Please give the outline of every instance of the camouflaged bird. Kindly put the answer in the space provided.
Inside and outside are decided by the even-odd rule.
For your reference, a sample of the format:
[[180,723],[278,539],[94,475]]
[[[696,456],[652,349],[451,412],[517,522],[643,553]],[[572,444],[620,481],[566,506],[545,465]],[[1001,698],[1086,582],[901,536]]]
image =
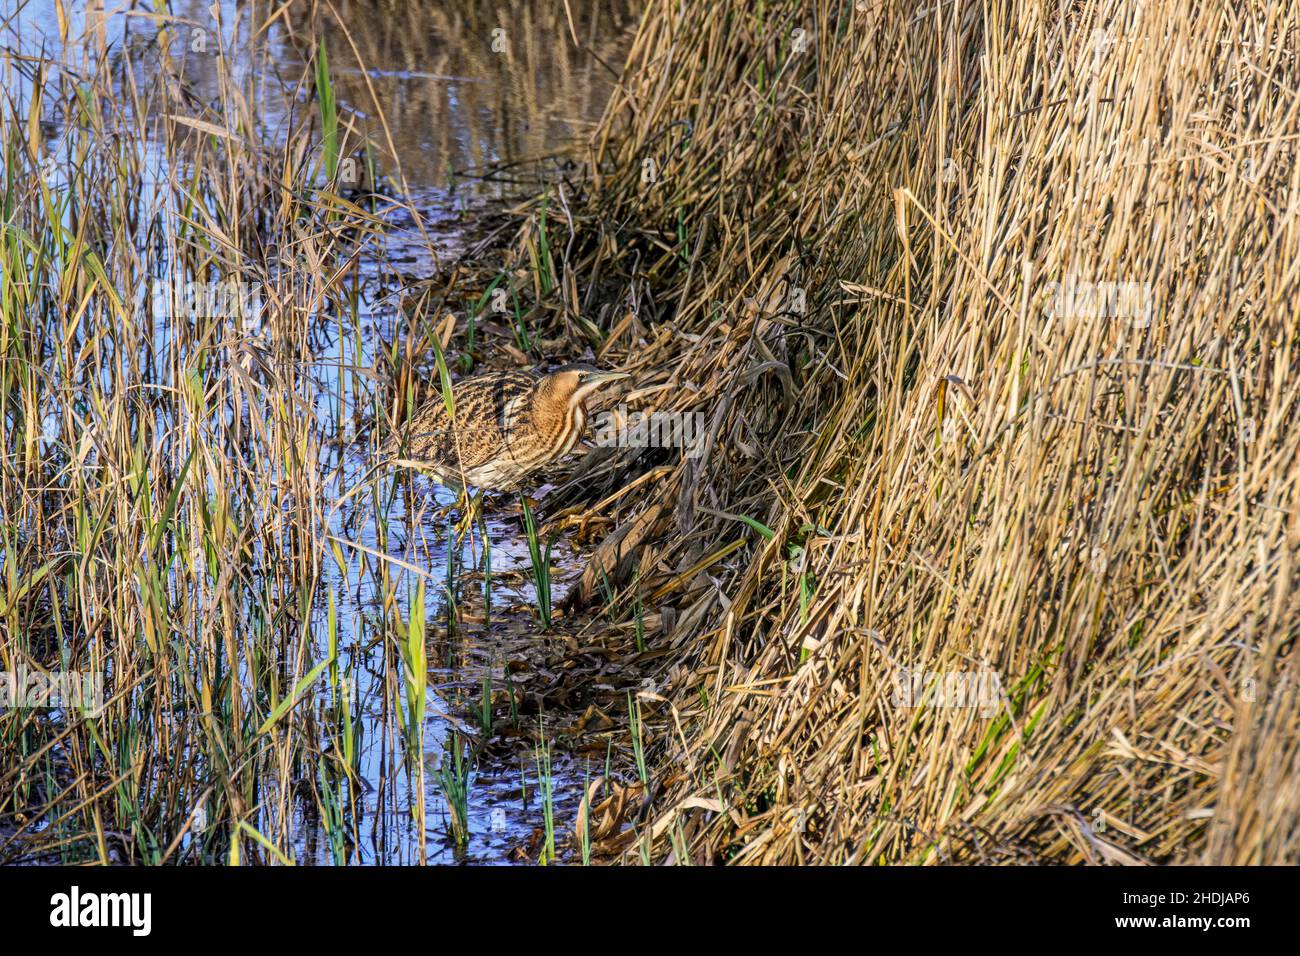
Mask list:
[[626,373],[601,371],[589,365],[571,364],[544,375],[522,370],[484,373],[453,384],[454,426],[441,393],[419,409],[385,446],[389,458],[432,475],[441,483],[457,489],[466,486],[495,491],[516,491],[528,476],[570,452],[581,437],[587,421],[586,401],[603,383],[628,377]]

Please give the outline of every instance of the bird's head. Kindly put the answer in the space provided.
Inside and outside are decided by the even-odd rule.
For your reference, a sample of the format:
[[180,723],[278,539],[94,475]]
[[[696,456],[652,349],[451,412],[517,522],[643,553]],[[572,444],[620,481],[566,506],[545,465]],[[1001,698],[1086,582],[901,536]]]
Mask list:
[[540,384],[533,411],[535,421],[542,429],[555,436],[550,443],[557,455],[567,453],[576,445],[586,425],[588,414],[587,401],[598,388],[612,381],[629,377],[628,373],[604,371],[587,364],[573,364],[560,367],[545,376]]
[[550,373],[547,378],[551,380],[551,394],[564,402],[565,408],[586,410],[586,400],[601,387],[610,382],[630,377],[628,373],[602,370],[588,364],[576,363],[563,366]]

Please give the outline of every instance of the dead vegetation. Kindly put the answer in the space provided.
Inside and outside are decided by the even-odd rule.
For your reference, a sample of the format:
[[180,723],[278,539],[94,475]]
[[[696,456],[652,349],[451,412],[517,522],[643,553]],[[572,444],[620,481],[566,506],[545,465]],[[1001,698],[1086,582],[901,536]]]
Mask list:
[[[987,3],[652,3],[593,151],[591,195],[581,204],[553,193],[522,239],[523,261],[548,248],[555,281],[533,291],[552,327],[639,376],[627,404],[706,416],[704,451],[695,457],[630,449],[592,456],[587,473],[607,482],[600,513],[614,525],[582,598],[607,574],[625,632],[639,600],[653,624],[645,666],[657,685],[642,700],[660,731],[649,753],[653,822],[624,858],[706,862],[1297,862],[1300,742],[1295,659],[1297,514],[1296,155],[1300,86],[1295,3],[1210,5]],[[953,687],[996,691],[985,701],[953,697]],[[616,489],[653,466],[653,477],[622,496]]]
[[[337,187],[337,162],[359,147],[348,119],[335,116],[329,66],[315,59],[283,141],[266,139],[243,86],[217,75],[218,97],[202,108],[167,64],[127,100],[112,77],[55,76],[40,99],[42,64],[15,60],[0,141],[6,169],[0,340],[0,655],[7,670],[27,661],[112,675],[105,714],[0,713],[0,857],[9,862],[423,861],[426,849],[366,858],[359,853],[424,808],[425,699],[421,669],[470,656],[466,631],[498,641],[483,684],[461,688],[449,754],[475,731],[465,716],[482,707],[484,753],[549,752],[551,735],[592,774],[518,858],[571,858],[588,838],[595,858],[632,862],[1295,862],[1300,751],[1295,672],[1297,167],[1296,3],[1188,9],[1119,3],[678,3],[656,0],[645,14],[617,96],[593,141],[587,183],[556,185],[534,204],[505,272],[483,250],[422,286],[402,274],[409,324],[381,342],[352,294],[365,238],[385,225]],[[427,387],[435,338],[459,366],[586,357],[637,375],[619,401],[634,411],[701,416],[700,440],[689,448],[597,447],[544,503],[548,525],[591,547],[556,634],[537,637],[527,608],[455,607],[455,570],[471,591],[488,578],[449,562],[446,607],[426,597],[420,495],[370,475],[351,499],[329,482]],[[253,336],[226,315],[187,316],[147,303],[146,282],[173,274],[193,284],[251,278],[267,296],[266,327]],[[41,175],[49,116],[61,116],[63,176]],[[387,772],[373,802],[358,756],[376,738]],[[494,316],[484,306],[494,282],[511,289],[512,313]],[[352,397],[336,414],[314,415],[321,394]],[[149,139],[165,144],[166,171],[150,173]],[[368,709],[379,712],[374,735],[357,733]],[[313,343],[345,346],[312,364]]]

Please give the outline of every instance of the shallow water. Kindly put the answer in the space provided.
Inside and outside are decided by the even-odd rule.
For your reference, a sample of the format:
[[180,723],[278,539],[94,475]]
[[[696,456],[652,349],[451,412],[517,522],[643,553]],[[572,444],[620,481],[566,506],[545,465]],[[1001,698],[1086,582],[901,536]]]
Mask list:
[[[527,652],[541,638],[532,624],[528,556],[518,519],[508,511],[489,515],[493,603],[487,612],[481,599],[480,542],[467,543],[450,586],[460,594],[462,620],[449,628],[443,586],[448,576],[448,493],[427,481],[400,479],[382,507],[361,495],[334,506],[365,474],[369,462],[354,440],[373,395],[359,393],[344,369],[374,364],[373,342],[391,338],[403,283],[433,274],[482,237],[482,218],[512,196],[530,194],[587,135],[602,113],[635,23],[633,7],[586,0],[557,1],[530,0],[490,6],[342,0],[336,4],[343,26],[296,3],[256,38],[249,28],[274,7],[225,1],[172,3],[169,53],[183,58],[198,99],[212,94],[216,49],[235,51],[234,67],[258,80],[257,118],[272,132],[307,100],[303,90],[284,87],[302,74],[302,53],[324,39],[339,105],[358,119],[368,135],[391,144],[394,161],[379,161],[389,189],[409,202],[416,215],[394,211],[385,237],[362,261],[354,283],[360,337],[342,339],[334,322],[321,322],[311,358],[329,529],[341,542],[341,563],[324,558],[311,621],[317,641],[313,659],[324,657],[329,616],[338,620],[339,675],[318,685],[321,727],[339,717],[341,699],[361,728],[347,843],[332,846],[314,807],[303,800],[294,811],[298,862],[384,863],[502,861],[542,825],[536,765],[519,765],[518,748],[489,746],[469,776],[469,844],[456,847],[437,773],[450,741],[479,733],[471,721],[487,674],[494,699],[525,699],[532,673]],[[139,4],[65,3],[66,45],[57,0],[35,0],[19,8],[10,0],[1,47],[22,57],[66,55],[65,65],[129,59],[129,70],[147,70],[159,44],[159,20]],[[424,817],[416,820],[418,776],[402,763],[400,678],[392,673],[381,595],[394,589],[409,602],[420,577],[409,565],[427,574],[429,687],[424,738]],[[569,825],[589,769],[558,752],[553,755],[556,828]],[[513,736],[535,713],[502,720],[499,702],[495,734]],[[563,542],[557,545],[557,598],[567,574]],[[21,101],[32,92],[19,75],[10,93]],[[337,737],[323,732],[321,750],[337,746]],[[589,50],[574,49],[575,34]]]

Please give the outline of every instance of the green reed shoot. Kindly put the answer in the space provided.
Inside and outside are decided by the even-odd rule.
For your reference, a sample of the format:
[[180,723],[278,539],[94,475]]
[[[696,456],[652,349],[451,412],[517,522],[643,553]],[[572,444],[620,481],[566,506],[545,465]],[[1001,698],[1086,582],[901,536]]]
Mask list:
[[651,865],[651,857],[650,853],[651,847],[651,831],[647,829],[638,840],[638,848],[641,864],[647,867]]
[[448,807],[453,838],[457,845],[464,846],[469,839],[468,814],[468,803],[470,788],[471,759],[467,751],[467,744],[454,730],[444,742],[444,753],[437,772],[440,788]]
[[532,564],[539,616],[544,629],[549,630],[552,625],[550,566],[551,554],[554,538],[548,539],[543,553],[539,540],[538,531],[533,513],[526,497],[521,497],[529,553]]
[[646,649],[645,640],[645,629],[643,596],[640,584],[640,574],[638,569],[634,582],[634,619],[636,646],[639,653],[644,653]]
[[674,855],[677,865],[691,865],[688,846],[682,827],[680,817],[674,819],[673,825],[669,832],[670,840],[674,851]]
[[338,164],[339,155],[337,106],[329,71],[328,59],[323,38],[319,43],[315,79],[321,125],[326,177],[329,182],[333,183]]
[[600,589],[607,616],[612,623],[617,620],[617,599],[612,585],[605,570],[603,563],[598,563],[599,580],[598,585]]
[[408,749],[413,758],[419,756],[423,734],[427,692],[427,661],[425,639],[425,585],[422,578],[417,585],[410,611],[402,653],[406,674]]
[[627,695],[631,740],[639,778],[643,786],[648,786],[649,778],[646,765],[642,732],[642,718],[639,700],[635,699],[629,691]]
[[450,374],[440,340],[435,333],[429,336],[434,353],[436,365],[439,377],[439,389],[450,420],[455,421],[455,405]]
[[612,735],[607,738],[607,750],[605,760],[605,766],[603,790],[603,795],[608,795],[612,764],[612,752],[613,738]]
[[519,726],[519,714],[514,683],[511,671],[508,662],[503,668],[510,705],[512,725],[517,729]]
[[483,583],[482,588],[484,607],[484,625],[490,624],[491,620],[492,588],[492,566],[490,537],[487,532],[486,521],[482,522],[481,538],[483,547]]
[[480,726],[482,730],[484,742],[491,737],[493,727],[491,693],[492,695],[492,681],[491,670],[490,666],[485,668],[482,680],[482,692],[480,706]]
[[551,750],[539,719],[540,741],[536,749],[535,757],[539,781],[545,837],[545,843],[539,862],[544,866],[556,860],[554,818],[552,764]]
[[318,761],[318,773],[320,784],[321,808],[321,821],[329,843],[332,861],[335,866],[342,866],[346,861],[345,836],[343,818],[342,780],[334,765],[322,756]]
[[547,224],[547,214],[549,202],[549,193],[542,198],[538,223],[538,250],[533,265],[539,276],[542,295],[547,297],[555,287],[554,274],[554,265],[552,259]]
[[[444,587],[446,599],[446,633],[449,640],[456,631],[457,581],[461,564],[461,553],[459,545],[454,547],[451,543],[457,540],[453,520],[448,515],[447,524],[447,540],[449,544],[445,557],[446,575]],[[449,641],[447,653],[451,653],[451,646]],[[472,503],[468,507],[474,507]]]
[[588,757],[584,771],[584,783],[583,792],[585,804],[585,809],[583,815],[581,833],[581,858],[583,866],[590,866],[591,860],[591,848],[590,827],[591,805],[588,796],[590,789],[590,761]]
[[514,329],[518,346],[523,351],[527,352],[532,350],[532,343],[523,319],[523,311],[517,293],[512,282],[510,292],[514,318]]

